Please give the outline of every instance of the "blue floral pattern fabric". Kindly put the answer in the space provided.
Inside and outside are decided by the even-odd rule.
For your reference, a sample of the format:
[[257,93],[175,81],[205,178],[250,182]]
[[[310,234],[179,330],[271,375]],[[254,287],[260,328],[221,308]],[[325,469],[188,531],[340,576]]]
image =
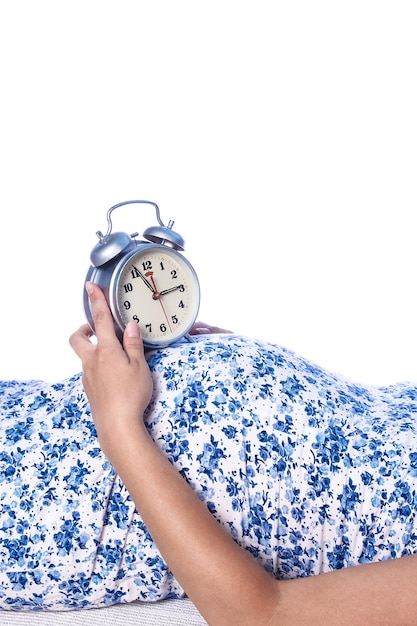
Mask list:
[[[403,383],[381,388],[362,386],[326,371],[280,346],[236,336],[198,336],[194,342],[183,342],[147,354],[154,381],[154,395],[146,416],[149,432],[221,524],[275,576],[285,578],[301,577],[361,563],[399,557],[417,552],[417,385]],[[0,384],[0,610],[43,609],[63,610],[106,605],[137,600],[152,601],[184,594],[160,555],[127,492],[100,449],[79,374],[56,384],[37,381],[5,381]]]

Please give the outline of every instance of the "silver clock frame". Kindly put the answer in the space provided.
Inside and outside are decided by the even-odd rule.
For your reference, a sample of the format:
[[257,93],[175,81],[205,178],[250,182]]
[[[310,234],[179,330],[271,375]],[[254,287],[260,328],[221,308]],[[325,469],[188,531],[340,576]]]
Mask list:
[[[140,241],[133,240],[129,250],[125,250],[113,260],[99,267],[90,267],[85,280],[96,284],[102,289],[111,312],[114,322],[116,334],[121,342],[125,326],[122,318],[122,314],[117,297],[119,290],[119,280],[126,267],[136,255],[149,250],[159,249],[170,254],[178,256],[181,262],[186,265],[195,282],[195,294],[194,311],[192,311],[189,324],[183,328],[180,335],[174,339],[168,340],[155,340],[143,339],[144,345],[148,348],[166,347],[184,336],[190,340],[189,332],[198,315],[200,303],[200,287],[197,275],[193,267],[186,257],[168,246]],[[94,330],[90,301],[87,293],[84,287],[84,307],[89,325]],[[140,311],[136,312],[140,315]]]
[[[146,348],[161,348],[166,347],[184,337],[192,342],[192,338],[189,332],[198,315],[201,296],[199,280],[194,268],[185,256],[181,252],[184,248],[184,242],[180,235],[172,230],[173,222],[169,222],[168,226],[164,225],[160,218],[159,209],[155,203],[144,200],[134,200],[120,203],[110,208],[107,213],[108,229],[105,235],[98,231],[99,242],[93,250],[90,257],[91,265],[84,280],[97,284],[102,290],[110,309],[113,318],[116,335],[122,341],[125,326],[117,299],[117,295],[119,288],[119,280],[126,266],[136,254],[149,250],[160,249],[179,258],[181,263],[185,264],[189,270],[194,280],[196,289],[194,305],[194,310],[191,315],[190,322],[175,339],[161,340],[142,339]],[[121,232],[112,233],[111,212],[118,207],[134,203],[152,204],[155,208],[159,226],[150,227],[144,231],[143,235],[147,240],[137,240],[138,232],[131,235]],[[83,298],[83,304],[88,323],[94,333],[94,325],[89,297],[84,285]]]

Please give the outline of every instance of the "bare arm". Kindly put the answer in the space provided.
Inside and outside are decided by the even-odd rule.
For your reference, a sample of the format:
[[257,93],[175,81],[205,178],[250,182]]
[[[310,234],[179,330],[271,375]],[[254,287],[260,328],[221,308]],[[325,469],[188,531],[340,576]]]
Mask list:
[[129,324],[125,333],[123,350],[113,331],[113,324],[105,301],[99,289],[95,288],[90,295],[98,345],[90,343],[91,330],[86,324],[70,338],[71,345],[83,361],[83,381],[93,414],[101,447],[128,489],[149,531],[172,572],[203,615],[212,624],[233,624],[246,603],[245,617],[238,621],[241,625],[258,623],[257,617],[268,611],[268,605],[273,597],[274,581],[248,553],[240,548],[222,528],[149,436],[143,421],[143,414],[150,400],[153,386],[136,322]]
[[123,349],[114,334],[113,323],[105,301],[99,289],[95,287],[90,295],[98,345],[90,343],[91,332],[88,326],[81,327],[71,338],[71,345],[83,361],[83,381],[91,406],[101,447],[127,487],[148,529],[171,570],[209,624],[217,625],[310,624],[367,624],[417,624],[417,556],[371,565],[355,567],[319,576],[291,581],[276,581],[244,550],[239,547],[217,522],[149,436],[143,422],[143,414],[152,394],[152,383],[137,325],[133,323],[126,328]]

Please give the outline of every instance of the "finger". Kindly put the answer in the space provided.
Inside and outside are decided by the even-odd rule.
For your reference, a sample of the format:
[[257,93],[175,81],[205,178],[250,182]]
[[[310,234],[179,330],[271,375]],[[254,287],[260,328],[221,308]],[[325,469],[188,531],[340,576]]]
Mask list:
[[193,325],[190,330],[190,334],[202,334],[209,333],[209,325],[204,322],[200,321],[196,321]]
[[123,337],[123,346],[124,350],[128,357],[131,362],[133,361],[137,362],[144,357],[144,348],[141,334],[139,325],[135,322],[131,320],[126,326]]
[[216,334],[221,333],[232,334],[233,331],[226,329],[221,328],[217,326],[213,326],[205,323],[206,322],[202,322],[196,321],[190,330],[190,334]]
[[191,329],[190,334],[210,334],[210,330],[208,327],[204,327],[200,326],[199,327],[195,327]]
[[115,332],[113,319],[108,305],[102,290],[96,285],[90,282],[86,282],[86,289],[90,300],[92,317],[96,335],[98,342],[102,343],[106,341],[118,341]]
[[82,359],[85,354],[86,350],[93,348],[90,339],[94,334],[92,330],[88,324],[84,324],[76,331],[69,337],[69,342],[72,348],[78,357]]

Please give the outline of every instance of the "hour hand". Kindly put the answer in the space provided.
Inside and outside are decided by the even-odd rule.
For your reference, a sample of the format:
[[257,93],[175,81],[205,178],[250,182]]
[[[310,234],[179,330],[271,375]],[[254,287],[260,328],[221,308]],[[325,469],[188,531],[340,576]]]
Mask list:
[[158,294],[161,296],[174,291],[179,290],[177,289],[184,290],[184,286],[181,284],[174,287],[172,287],[168,289],[163,290]]

